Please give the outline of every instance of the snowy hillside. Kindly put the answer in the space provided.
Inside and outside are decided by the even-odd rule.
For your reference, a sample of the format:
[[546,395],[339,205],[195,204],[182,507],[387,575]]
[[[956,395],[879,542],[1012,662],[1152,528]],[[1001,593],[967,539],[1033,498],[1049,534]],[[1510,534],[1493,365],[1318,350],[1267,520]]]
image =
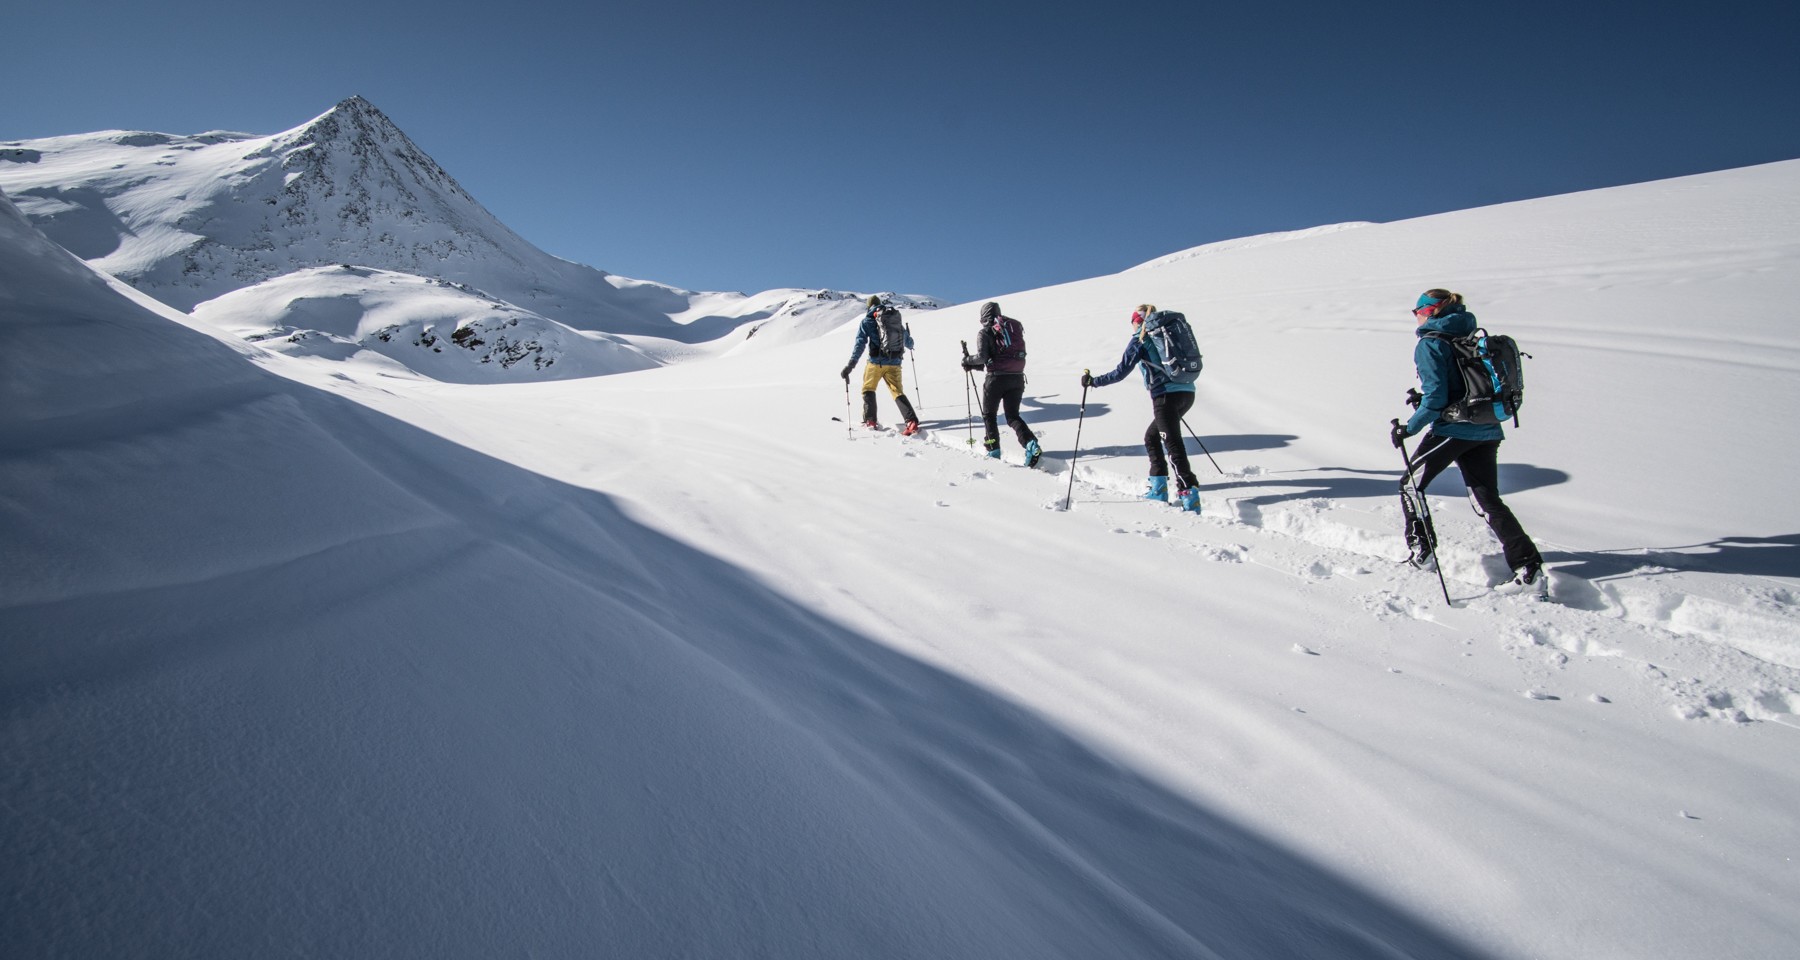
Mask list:
[[193,310],[194,317],[284,353],[343,360],[366,350],[393,360],[400,367],[440,381],[489,382],[514,378],[558,379],[596,376],[656,366],[656,362],[632,345],[607,334],[578,331],[465,286],[404,274],[345,265],[301,270],[205,301]]
[[[477,381],[539,379],[637,369],[649,358],[684,358],[739,348],[755,328],[780,335],[795,319],[789,305],[814,292],[781,288],[757,294],[699,293],[613,275],[545,254],[499,222],[371,103],[354,96],[305,125],[270,137],[218,132],[193,136],[119,131],[0,143],[0,186],[44,234],[98,268],[181,310],[195,309],[229,327],[265,332],[286,322],[257,310],[284,296],[333,300],[337,314],[357,298],[337,283],[325,292],[298,292],[305,282],[292,278],[268,291],[228,297],[298,274],[341,266],[411,275],[456,285],[497,304],[508,319],[532,316],[531,363],[477,366],[362,344],[428,376]],[[636,337],[640,352],[593,348],[576,332]],[[347,345],[327,341],[341,334],[320,328],[319,355],[341,354]],[[448,339],[458,326],[427,321],[423,332]]]
[[[1800,936],[1800,825],[1789,810],[1800,787],[1800,510],[1789,493],[1800,456],[1770,435],[1800,404],[1800,360],[1782,320],[1800,292],[1800,163],[1786,163],[1231,247],[1077,283],[995,297],[1028,332],[1027,418],[1050,450],[1039,471],[970,453],[958,340],[973,340],[977,304],[908,312],[919,344],[905,383],[928,428],[914,439],[845,425],[850,324],[788,299],[791,323],[686,362],[591,379],[499,384],[394,378],[389,357],[285,355],[129,296],[0,210],[0,716],[1,942],[25,956],[206,954],[900,957],[1788,958]],[[1480,320],[1532,352],[1522,423],[1501,448],[1504,492],[1552,566],[1553,603],[1497,595],[1498,553],[1450,474],[1432,488],[1449,589],[1398,562],[1397,455],[1385,434],[1411,381],[1412,298],[1435,284],[1463,291]],[[1134,379],[1083,394],[1078,375],[1116,364],[1135,303],[1184,310],[1208,357],[1191,423],[1205,509],[1198,518],[1139,500],[1149,400]],[[316,314],[303,323],[348,339],[382,328]],[[397,280],[386,311],[444,289]]]

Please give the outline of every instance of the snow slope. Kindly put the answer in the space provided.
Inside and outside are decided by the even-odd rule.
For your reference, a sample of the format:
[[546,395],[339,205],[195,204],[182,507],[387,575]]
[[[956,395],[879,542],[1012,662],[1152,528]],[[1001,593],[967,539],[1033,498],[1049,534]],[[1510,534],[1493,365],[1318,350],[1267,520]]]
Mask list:
[[[323,954],[401,956],[538,954],[1045,957],[1123,948],[1142,955],[1189,955],[1193,928],[1283,945],[1393,943],[1419,956],[1457,947],[1402,911],[1111,763],[1031,713],[806,609],[756,576],[633,521],[606,495],[560,483],[259,370],[227,348],[135,304],[28,230],[11,206],[0,202],[0,309],[8,346],[0,445],[7,537],[0,617],[5,662],[0,787],[9,814],[0,840],[1,942],[16,956]],[[1175,863],[1213,863],[1235,886],[1224,899],[1187,898],[1163,885]],[[1250,916],[1269,896],[1287,903],[1276,915]]]
[[1130,269],[1135,270],[1146,270],[1198,257],[1324,235],[1370,225],[1366,222],[1358,221],[1320,226],[1299,230],[1278,232],[1213,242],[1153,259]]
[[[1074,957],[1789,957],[1799,937],[1796,827],[1800,512],[1787,495],[1795,462],[1755,412],[1800,410],[1800,378],[1779,330],[1800,283],[1800,165],[1792,162],[1245,246],[998,300],[1025,323],[1032,356],[1025,414],[1052,451],[1039,472],[969,454],[956,342],[973,336],[975,304],[911,315],[919,346],[906,380],[929,431],[912,439],[847,429],[841,368],[853,331],[603,378],[514,385],[396,379],[382,362],[286,356],[205,335],[206,323],[148,310],[7,218],[0,222],[0,499],[3,722],[0,940],[28,955],[252,953]],[[1447,476],[1433,490],[1454,606],[1401,564],[1386,425],[1410,382],[1411,298],[1438,283],[1465,292],[1480,319],[1533,351],[1524,421],[1502,448],[1508,499],[1555,567],[1552,605],[1495,595],[1495,552]],[[1197,453],[1206,513],[1196,518],[1136,500],[1148,399],[1132,381],[1081,395],[1078,373],[1116,361],[1131,306],[1148,299],[1194,318],[1208,359],[1192,423],[1223,472]]]

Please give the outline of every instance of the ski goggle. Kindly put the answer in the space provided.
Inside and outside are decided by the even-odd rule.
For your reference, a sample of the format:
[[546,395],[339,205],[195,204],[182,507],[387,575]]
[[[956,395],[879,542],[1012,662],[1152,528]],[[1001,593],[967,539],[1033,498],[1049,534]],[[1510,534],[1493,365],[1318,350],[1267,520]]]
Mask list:
[[1144,323],[1144,318],[1140,312],[1134,311],[1131,316],[1130,321],[1133,325]]
[[1428,304],[1417,308],[1411,311],[1412,315],[1417,319],[1421,320],[1430,319],[1434,314],[1437,308],[1437,304]]

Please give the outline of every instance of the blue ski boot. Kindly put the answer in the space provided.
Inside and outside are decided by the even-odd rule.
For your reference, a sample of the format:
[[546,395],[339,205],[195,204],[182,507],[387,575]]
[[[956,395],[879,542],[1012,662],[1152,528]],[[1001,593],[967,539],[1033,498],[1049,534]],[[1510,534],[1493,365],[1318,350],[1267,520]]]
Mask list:
[[1201,510],[1198,491],[1194,488],[1189,488],[1178,491],[1176,502],[1183,511],[1192,512],[1198,514]]
[[1028,468],[1035,467],[1041,458],[1042,452],[1039,442],[1034,438],[1025,445],[1025,464]]
[[1168,503],[1168,476],[1150,476],[1148,480],[1148,490],[1142,495],[1143,499]]

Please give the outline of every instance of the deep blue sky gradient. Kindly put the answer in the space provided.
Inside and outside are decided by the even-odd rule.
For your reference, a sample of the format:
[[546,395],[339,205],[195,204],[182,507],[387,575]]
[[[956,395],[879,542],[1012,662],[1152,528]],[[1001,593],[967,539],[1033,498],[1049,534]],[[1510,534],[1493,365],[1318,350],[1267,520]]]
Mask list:
[[374,102],[506,224],[549,252],[621,274],[705,290],[806,286],[925,293],[962,301],[1099,275],[1203,242],[1350,220],[1389,221],[1454,209],[1800,157],[1800,12],[1779,3],[1353,4],[1319,2],[1082,4],[613,2],[540,4],[507,13],[499,4],[351,2],[263,5],[186,0],[137,5],[65,0],[10,12],[0,141],[124,127],[185,134],[224,128],[266,134],[297,126],[354,93]]

